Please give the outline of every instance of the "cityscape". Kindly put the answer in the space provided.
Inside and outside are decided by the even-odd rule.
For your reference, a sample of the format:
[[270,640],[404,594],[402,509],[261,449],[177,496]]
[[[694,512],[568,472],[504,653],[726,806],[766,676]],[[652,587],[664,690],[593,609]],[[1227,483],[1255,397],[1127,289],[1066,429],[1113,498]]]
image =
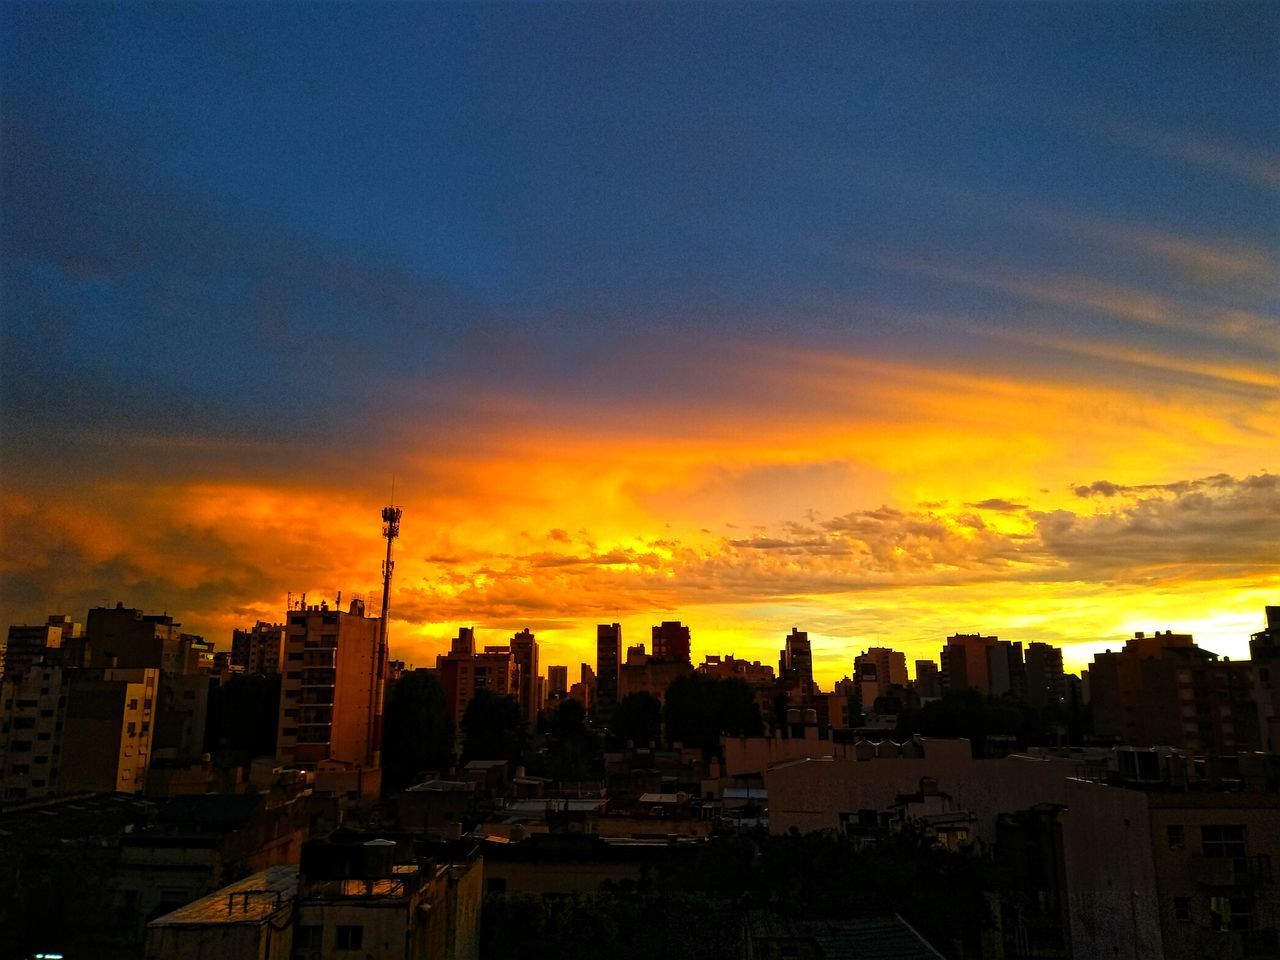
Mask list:
[[[8,628],[0,669],[0,845],[8,865],[1,911],[12,956],[229,957],[476,957],[573,953],[581,930],[600,923],[609,952],[627,956],[679,947],[688,956],[829,954],[875,941],[911,957],[1204,956],[1266,956],[1279,949],[1280,898],[1270,870],[1280,844],[1280,605],[1266,606],[1246,661],[1220,657],[1173,630],[1138,632],[1072,675],[1056,646],[960,632],[943,639],[938,659],[915,660],[885,646],[864,649],[829,691],[814,681],[811,639],[793,627],[772,664],[715,654],[693,664],[690,626],[667,619],[634,645],[616,622],[598,624],[593,663],[541,666],[537,636],[527,628],[495,644],[465,625],[431,667],[394,660],[388,627],[403,509],[383,508],[382,610],[299,596],[276,622],[257,621],[218,641],[183,632],[178,620],[118,604]],[[790,856],[833,861],[803,898]],[[71,891],[76,889],[77,913],[52,924],[48,905]],[[956,914],[924,894],[955,882]],[[747,849],[766,866],[729,865]]]
[[1280,960],[1280,4],[1252,0],[1140,3],[889,0],[458,0],[8,1],[0,20],[0,960]]

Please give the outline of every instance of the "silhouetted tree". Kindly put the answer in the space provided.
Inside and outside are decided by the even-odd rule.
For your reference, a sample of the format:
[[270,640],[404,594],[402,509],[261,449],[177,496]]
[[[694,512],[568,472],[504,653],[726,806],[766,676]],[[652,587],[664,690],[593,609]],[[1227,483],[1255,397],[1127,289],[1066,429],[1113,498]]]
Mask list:
[[635,692],[623,697],[615,710],[612,731],[618,740],[624,743],[630,741],[640,748],[652,742],[658,742],[661,736],[662,714],[662,704],[659,699],[646,692]]
[[752,690],[745,682],[736,678],[721,679],[695,673],[677,677],[670,685],[665,694],[664,715],[667,740],[701,747],[705,754],[718,752],[721,734],[733,736],[759,736],[763,731],[763,721]]
[[447,715],[444,692],[439,679],[428,671],[412,671],[404,674],[394,687],[385,707],[383,739],[383,792],[392,793],[413,785],[424,771],[445,769],[453,764],[453,729]]
[[548,743],[546,772],[552,777],[559,780],[580,780],[598,774],[599,738],[588,730],[585,722],[586,713],[581,703],[572,699],[565,699],[551,714],[547,722]]
[[487,690],[482,689],[477,691],[466,710],[460,724],[463,735],[462,762],[477,759],[501,759],[518,764],[525,746],[526,734],[519,704],[512,697],[496,695]]
[[941,699],[928,702],[921,709],[904,711],[899,714],[896,734],[904,739],[914,734],[937,737],[964,738],[969,740],[975,756],[984,756],[987,737],[994,735],[1012,735],[1020,747],[1050,742],[1052,736],[1038,712],[1027,703],[1012,697],[990,697],[970,688],[945,691]]

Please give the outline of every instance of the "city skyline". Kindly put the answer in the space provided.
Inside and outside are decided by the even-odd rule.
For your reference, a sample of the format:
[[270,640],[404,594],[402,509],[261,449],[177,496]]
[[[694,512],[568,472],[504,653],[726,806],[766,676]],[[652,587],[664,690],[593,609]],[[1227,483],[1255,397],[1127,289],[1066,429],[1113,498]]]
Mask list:
[[285,594],[371,593],[381,577],[377,510],[391,493],[406,512],[390,612],[392,656],[429,665],[464,624],[498,641],[529,627],[547,664],[594,662],[595,624],[617,622],[634,642],[664,619],[691,626],[695,659],[714,651],[771,663],[791,627],[808,631],[824,687],[872,645],[929,658],[956,631],[1062,645],[1070,670],[1140,631],[1173,630],[1235,660],[1280,592],[1280,237],[1280,119],[1271,105],[1280,14],[1274,6],[436,6],[90,7],[10,4],[0,9],[4,123],[0,615],[11,625],[118,601],[175,618],[224,647],[233,629],[282,619]]

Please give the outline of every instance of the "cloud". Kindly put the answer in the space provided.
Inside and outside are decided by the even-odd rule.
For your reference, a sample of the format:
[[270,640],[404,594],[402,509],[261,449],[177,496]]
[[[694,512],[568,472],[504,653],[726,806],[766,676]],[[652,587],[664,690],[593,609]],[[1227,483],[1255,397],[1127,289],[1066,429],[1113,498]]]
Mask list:
[[991,498],[973,503],[965,504],[973,509],[990,510],[1003,512],[1018,511],[1027,509],[1027,505],[1001,498]]

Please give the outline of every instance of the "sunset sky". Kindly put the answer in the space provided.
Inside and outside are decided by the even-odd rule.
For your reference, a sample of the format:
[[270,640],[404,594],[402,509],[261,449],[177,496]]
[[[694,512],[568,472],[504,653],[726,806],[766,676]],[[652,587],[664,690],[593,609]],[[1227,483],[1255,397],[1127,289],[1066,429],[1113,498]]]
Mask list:
[[620,620],[631,643],[664,618],[691,625],[695,660],[712,651],[772,662],[792,626],[810,631],[818,680],[828,686],[871,644],[932,658],[954,631],[1064,644],[1072,668],[1138,630],[1185,630],[1214,651],[1238,657],[1280,594],[1280,12],[1277,4],[545,4],[69,5],[0,5],[2,203],[0,617],[19,624],[108,602],[167,612],[225,648],[234,627],[283,618],[288,591],[317,599],[377,591],[381,553],[379,510],[392,497],[405,508],[393,594],[392,656],[429,666],[461,624],[495,644],[527,625],[539,636],[542,664],[594,661],[594,623]]

